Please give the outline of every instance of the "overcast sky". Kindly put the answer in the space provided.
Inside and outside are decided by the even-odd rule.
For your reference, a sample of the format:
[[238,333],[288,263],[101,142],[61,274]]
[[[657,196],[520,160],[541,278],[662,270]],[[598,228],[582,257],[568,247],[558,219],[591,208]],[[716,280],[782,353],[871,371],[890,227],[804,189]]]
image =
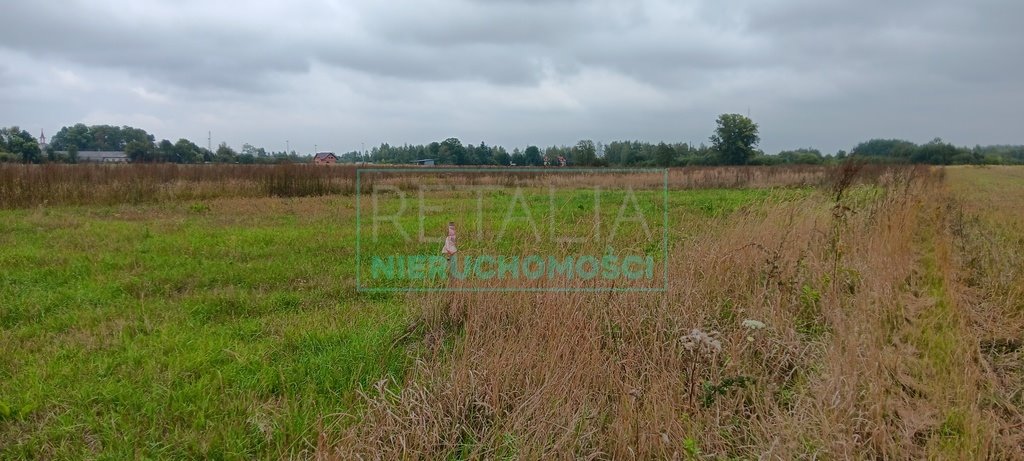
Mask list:
[[707,142],[719,113],[749,113],[759,125],[765,152],[809,146],[831,153],[872,137],[899,137],[922,143],[938,136],[957,145],[1024,143],[1024,0],[894,0],[601,1],[533,0],[252,1],[164,0],[103,1],[3,0],[0,12],[0,126],[17,125],[37,135],[42,128],[49,135],[72,123],[132,125],[173,141],[185,137],[205,146],[207,134],[238,149],[243,142],[282,151],[288,139],[296,151],[329,150],[343,152],[380,144],[426,143],[454,136],[467,143],[524,147],[528,145],[573,144],[579,139]]

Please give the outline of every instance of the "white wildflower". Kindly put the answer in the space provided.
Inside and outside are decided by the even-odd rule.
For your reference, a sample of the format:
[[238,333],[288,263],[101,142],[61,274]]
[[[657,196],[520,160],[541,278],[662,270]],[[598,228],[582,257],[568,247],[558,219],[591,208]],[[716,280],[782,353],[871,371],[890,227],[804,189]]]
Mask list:
[[742,322],[742,326],[743,326],[749,329],[756,330],[764,329],[767,326],[763,322],[756,320],[751,319],[747,319]]
[[716,338],[717,332],[706,333],[698,329],[692,329],[690,333],[680,339],[684,348],[690,351],[699,350],[706,353],[716,352],[721,352],[721,342]]

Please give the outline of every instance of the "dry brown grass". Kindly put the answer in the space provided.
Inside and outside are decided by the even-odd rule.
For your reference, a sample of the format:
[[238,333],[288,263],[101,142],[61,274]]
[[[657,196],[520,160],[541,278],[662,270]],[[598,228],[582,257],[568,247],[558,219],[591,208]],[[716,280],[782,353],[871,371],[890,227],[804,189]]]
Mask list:
[[73,165],[48,164],[34,165],[0,164],[0,208],[21,208],[37,206],[74,205],[113,205],[185,200],[198,200],[222,197],[292,197],[354,192],[355,167],[328,167],[309,165],[194,165],[159,164],[104,165],[95,164]]
[[[366,411],[345,421],[347,429],[323,431],[316,455],[335,459],[540,458],[626,459],[727,457],[782,459],[1021,458],[1020,394],[1007,395],[997,376],[978,360],[976,312],[959,281],[964,273],[945,212],[948,201],[941,170],[918,168],[879,171],[881,188],[835,188],[803,200],[743,211],[725,220],[705,222],[695,237],[672,249],[671,288],[667,294],[593,293],[442,293],[410,298],[423,351],[404,383],[382,383],[366,393]],[[765,323],[765,329],[747,328],[747,319]]]
[[[103,165],[96,164],[70,165],[49,164],[41,165],[0,164],[0,209],[69,205],[113,205],[198,200],[227,197],[295,197],[355,193],[356,167],[352,165],[321,166],[296,164],[286,165],[191,165],[157,164]],[[572,187],[576,186],[620,188],[627,185],[637,188],[661,188],[664,184],[664,174],[650,171],[586,172],[575,169],[537,168],[511,170],[499,167],[480,168],[476,167],[457,168],[387,167],[397,173],[367,172],[361,176],[361,186],[366,192],[376,184],[387,184],[409,189],[433,182],[443,184],[457,178],[460,185],[527,186]],[[822,185],[828,182],[835,167],[798,165],[761,167],[688,167],[670,169],[668,184],[672,189],[714,188],[754,188]],[[883,174],[891,167],[871,166],[866,178]],[[439,174],[438,169],[456,170]]]

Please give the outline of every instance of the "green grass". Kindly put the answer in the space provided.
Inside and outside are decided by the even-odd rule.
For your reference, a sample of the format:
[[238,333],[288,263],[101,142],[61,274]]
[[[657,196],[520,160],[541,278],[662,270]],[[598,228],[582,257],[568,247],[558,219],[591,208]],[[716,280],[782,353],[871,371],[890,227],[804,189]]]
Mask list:
[[[0,458],[187,458],[232,459],[275,458],[313,447],[320,425],[338,424],[341,414],[359,414],[357,390],[388,376],[400,380],[414,352],[393,344],[408,324],[404,296],[356,293],[354,281],[354,201],[348,197],[297,199],[220,200],[203,203],[0,211]],[[766,200],[788,200],[811,192],[809,190],[706,190],[670,193],[671,239],[679,240],[697,223]]]

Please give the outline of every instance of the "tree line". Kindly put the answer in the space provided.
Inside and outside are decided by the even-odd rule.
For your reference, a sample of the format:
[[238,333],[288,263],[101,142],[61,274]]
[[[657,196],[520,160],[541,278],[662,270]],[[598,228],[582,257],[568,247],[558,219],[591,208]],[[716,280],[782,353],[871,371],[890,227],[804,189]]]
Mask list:
[[87,126],[81,123],[68,127],[63,127],[51,139],[44,149],[36,138],[16,126],[0,129],[0,162],[45,163],[78,163],[78,152],[95,151],[113,151],[125,153],[132,162],[149,163],[294,163],[309,162],[310,156],[299,155],[295,152],[276,152],[244,143],[239,152],[222,142],[214,151],[183,138],[173,142],[166,139],[156,142],[154,136],[143,129],[127,126],[97,125]]
[[[539,166],[551,165],[639,167],[657,167],[703,165],[762,165],[835,163],[852,156],[880,162],[921,163],[941,165],[960,164],[1024,164],[1024,145],[1000,145],[965,147],[955,146],[938,138],[921,145],[898,139],[873,139],[859,143],[850,150],[827,154],[809,147],[768,154],[757,148],[760,139],[757,124],[741,114],[722,114],[717,118],[715,131],[709,138],[710,144],[677,142],[615,141],[606,144],[585,139],[571,146],[550,146],[542,148],[535,145],[510,150],[498,145],[464,143],[455,137],[427,144],[394,146],[384,143],[367,151],[350,151],[338,156],[340,162],[366,162],[378,164],[408,164],[417,160],[430,159],[440,165],[496,165]],[[59,130],[44,150],[31,134],[16,127],[0,128],[0,162],[42,163],[47,162],[76,163],[80,151],[123,151],[132,162],[211,163],[300,163],[311,161],[312,155],[299,155],[295,152],[274,152],[245,143],[238,152],[223,142],[213,151],[186,139],[155,141],[155,137],[142,129],[128,126],[94,125],[90,126],[81,123]]]

